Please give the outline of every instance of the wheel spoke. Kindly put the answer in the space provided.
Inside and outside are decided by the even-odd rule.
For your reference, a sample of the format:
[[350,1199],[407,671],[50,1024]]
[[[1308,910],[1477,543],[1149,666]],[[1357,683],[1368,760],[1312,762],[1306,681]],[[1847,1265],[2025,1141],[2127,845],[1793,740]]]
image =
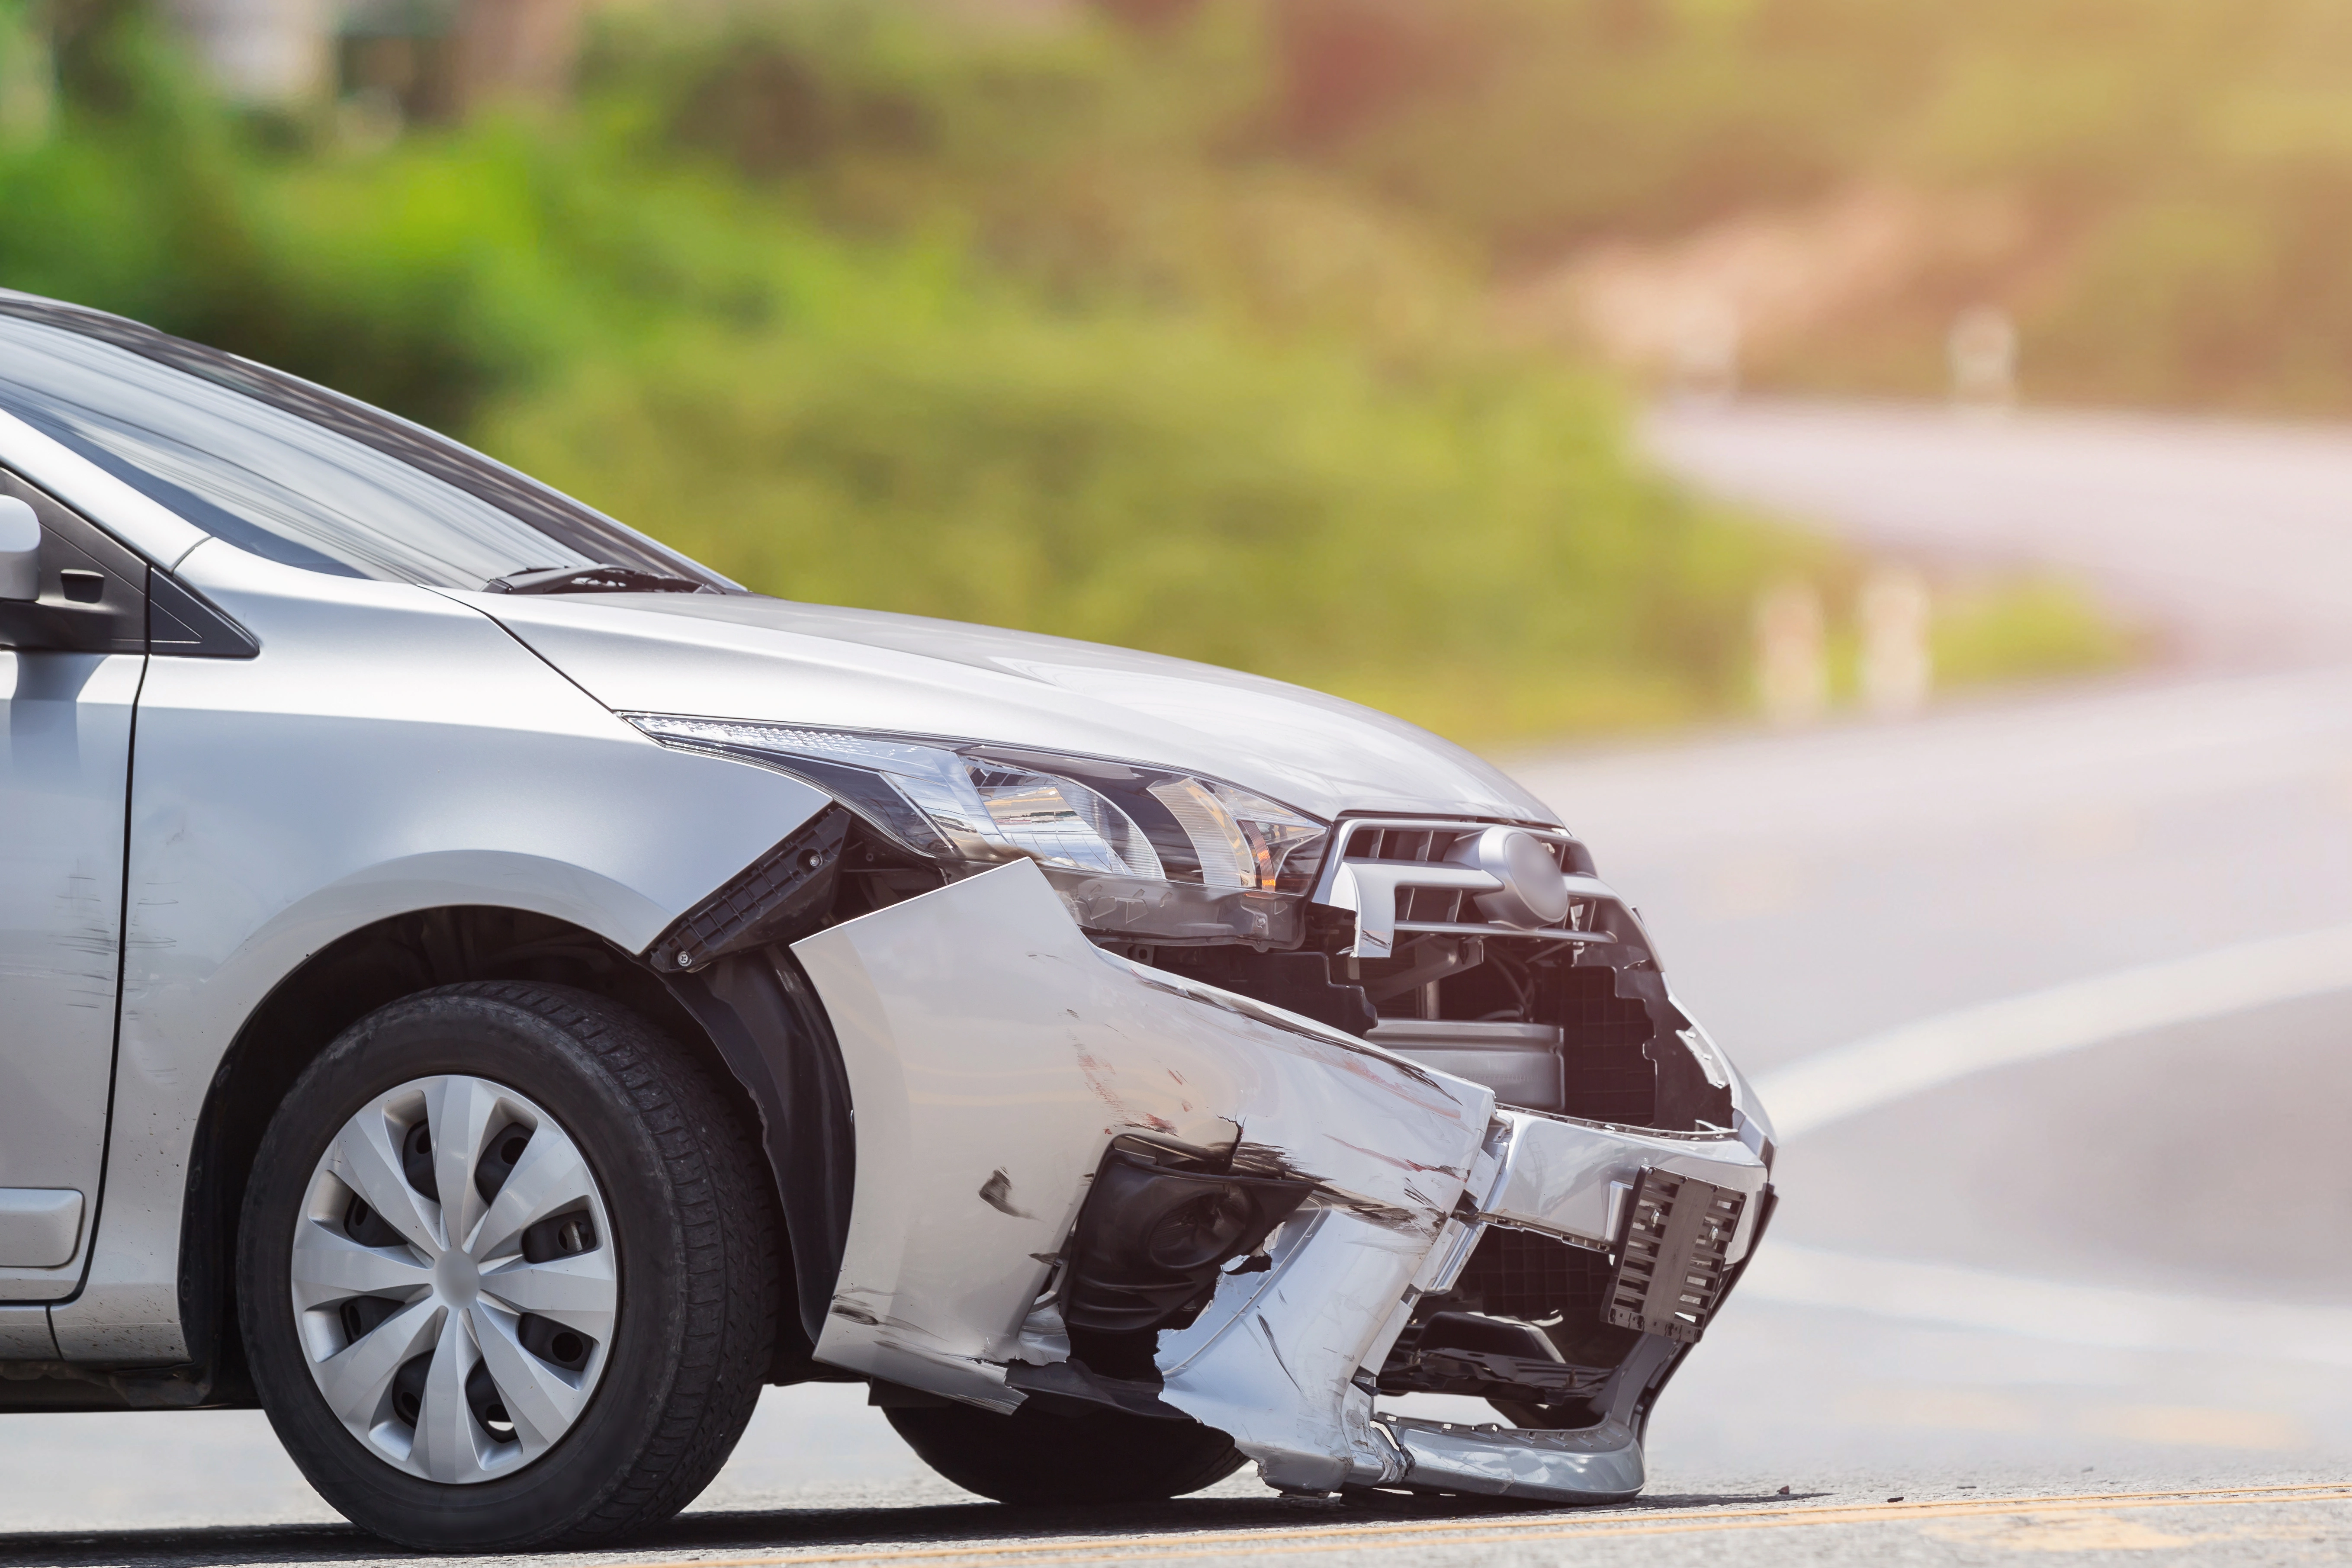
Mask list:
[[468,1313],[482,1356],[526,1456],[533,1456],[562,1435],[577,1416],[587,1394],[553,1367],[524,1349],[516,1337],[511,1320],[478,1303]]
[[578,1150],[551,1124],[541,1125],[475,1231],[470,1251],[478,1261],[494,1258],[514,1249],[521,1231],[567,1205],[594,1195],[593,1177]]
[[444,1231],[451,1247],[465,1247],[486,1205],[474,1184],[474,1173],[497,1111],[497,1090],[484,1080],[468,1076],[450,1076],[433,1080],[426,1091],[426,1115],[433,1142],[433,1163],[441,1206]]
[[349,1346],[313,1368],[321,1392],[331,1408],[353,1430],[364,1434],[374,1426],[382,1415],[386,1388],[400,1367],[430,1342],[446,1314],[437,1303],[429,1299],[410,1305]]
[[436,1225],[425,1215],[420,1195],[409,1185],[392,1142],[389,1125],[378,1108],[371,1106],[347,1124],[330,1150],[329,1169],[390,1225],[432,1257],[443,1249]]
[[426,1374],[411,1455],[412,1462],[431,1480],[446,1483],[462,1483],[479,1479],[484,1469],[478,1429],[465,1396],[464,1384],[476,1359],[465,1313],[451,1310],[443,1318],[433,1349],[433,1358]]
[[308,1309],[335,1300],[362,1294],[401,1295],[431,1286],[431,1267],[391,1249],[366,1247],[327,1224],[306,1220],[299,1225],[295,1237],[291,1275],[298,1307]]
[[518,1259],[486,1273],[480,1282],[481,1292],[518,1313],[529,1312],[543,1316],[600,1341],[609,1337],[616,1306],[618,1287],[608,1249],[601,1247],[592,1252],[537,1264]]

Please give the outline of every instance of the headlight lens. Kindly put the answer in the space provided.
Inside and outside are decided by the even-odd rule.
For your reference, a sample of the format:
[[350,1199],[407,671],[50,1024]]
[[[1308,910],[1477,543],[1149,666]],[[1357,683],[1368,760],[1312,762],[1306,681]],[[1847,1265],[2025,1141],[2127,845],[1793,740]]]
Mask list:
[[1328,827],[1317,820],[1222,781],[1132,764],[996,746],[745,722],[633,713],[629,721],[663,742],[741,757],[794,773],[833,794],[908,849],[934,860],[987,865],[1025,856],[1038,862],[1087,929],[1149,941],[1297,942],[1306,893]]

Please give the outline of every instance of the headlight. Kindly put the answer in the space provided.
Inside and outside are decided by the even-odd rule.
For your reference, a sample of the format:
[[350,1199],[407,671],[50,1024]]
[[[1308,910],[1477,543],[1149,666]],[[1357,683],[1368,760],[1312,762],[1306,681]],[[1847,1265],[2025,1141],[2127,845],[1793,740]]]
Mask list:
[[632,713],[629,721],[664,743],[734,756],[795,774],[829,792],[907,850],[936,861],[983,866],[1025,856],[1038,862],[1084,928],[1147,941],[1191,942],[1236,941],[1294,946],[1302,932],[1302,909],[1327,825],[1227,783],[1141,765],[1031,752],[1004,746]]

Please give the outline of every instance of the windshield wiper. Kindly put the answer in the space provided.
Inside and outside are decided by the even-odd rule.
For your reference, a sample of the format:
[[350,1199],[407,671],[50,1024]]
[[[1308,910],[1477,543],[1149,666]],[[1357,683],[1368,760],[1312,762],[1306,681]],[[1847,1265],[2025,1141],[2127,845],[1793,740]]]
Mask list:
[[488,581],[485,592],[542,595],[583,593],[698,593],[713,591],[707,584],[694,580],[611,564],[524,570]]

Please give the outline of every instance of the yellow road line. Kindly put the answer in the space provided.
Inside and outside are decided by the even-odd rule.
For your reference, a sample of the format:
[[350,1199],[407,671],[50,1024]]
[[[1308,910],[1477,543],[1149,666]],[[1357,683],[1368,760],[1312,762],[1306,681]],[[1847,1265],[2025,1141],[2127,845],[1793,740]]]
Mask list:
[[1090,1555],[1126,1554],[1139,1560],[1220,1555],[1235,1551],[1279,1554],[1372,1548],[1418,1538],[1431,1544],[1486,1545],[1591,1536],[1681,1533],[1874,1523],[2012,1513],[2053,1513],[2312,1501],[2352,1501],[2352,1481],[2163,1491],[1943,1500],[1930,1502],[1831,1506],[1794,1504],[1769,1508],[1654,1510],[1631,1514],[1617,1510],[1571,1522],[1549,1513],[1519,1525],[1489,1518],[1194,1532],[1046,1539],[735,1558],[693,1558],[607,1565],[604,1568],[790,1568],[793,1565],[920,1561],[934,1563],[1017,1558],[1083,1561]]
[[[2035,1516],[2140,1510],[2352,1501],[2352,1490],[2323,1496],[2200,1498],[2166,1501],[2077,1502],[2053,1505],[2030,1504],[1998,1509],[1969,1504],[1931,1505],[1915,1510],[1889,1504],[1867,1509],[1827,1509],[1775,1518],[1732,1520],[1683,1519],[1657,1523],[1633,1522],[1476,1536],[1466,1535],[1424,1544],[1455,1547],[1515,1544],[1593,1536],[1635,1536],[1794,1529],[1846,1524],[1899,1524],[1927,1520],[2012,1515]],[[1231,1550],[1203,1547],[1176,1552],[1121,1552],[1115,1556],[1100,1552],[1058,1555],[1044,1560],[1061,1564],[1097,1561],[1133,1563],[1231,1555]],[[1381,1548],[1382,1542],[1297,1541],[1293,1543],[1248,1548],[1248,1555],[1284,1555]],[[867,1556],[863,1562],[891,1561],[888,1557]]]

